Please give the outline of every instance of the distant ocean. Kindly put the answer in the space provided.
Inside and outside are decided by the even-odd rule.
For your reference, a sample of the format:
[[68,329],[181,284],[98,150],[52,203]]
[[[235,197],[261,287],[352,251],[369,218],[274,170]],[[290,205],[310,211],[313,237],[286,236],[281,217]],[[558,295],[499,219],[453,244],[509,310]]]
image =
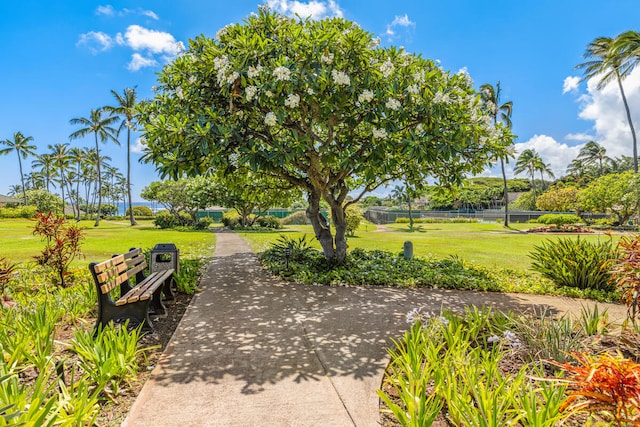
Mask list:
[[[148,207],[155,213],[166,208],[156,202],[135,202],[135,201],[131,203],[134,206],[146,206]],[[117,204],[118,208],[118,215],[125,215],[128,204],[125,205],[124,203],[120,202]]]

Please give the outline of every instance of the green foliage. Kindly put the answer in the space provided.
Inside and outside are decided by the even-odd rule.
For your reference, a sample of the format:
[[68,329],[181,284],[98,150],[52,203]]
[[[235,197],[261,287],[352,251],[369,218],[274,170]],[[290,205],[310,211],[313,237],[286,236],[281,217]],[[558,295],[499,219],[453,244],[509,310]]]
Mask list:
[[[107,216],[112,216],[116,215],[118,211],[118,207],[114,204],[106,203],[102,203],[100,210],[100,217]],[[89,205],[85,204],[80,206],[81,210],[83,210],[89,214],[97,214],[97,205]]]
[[203,260],[198,258],[192,259],[180,259],[180,265],[179,272],[174,275],[178,291],[193,296],[198,289],[197,284],[202,271],[202,269],[205,264]]
[[274,229],[278,229],[282,228],[282,226],[280,222],[276,217],[272,215],[267,215],[269,216],[264,216],[258,217],[256,221],[258,225],[259,226],[265,228]]
[[211,218],[207,217],[202,217],[194,224],[193,228],[197,230],[205,230],[209,229],[209,228],[214,221]]
[[180,223],[177,217],[171,213],[167,211],[161,211],[156,214],[154,221],[154,225],[162,229],[166,229],[175,227],[181,224]]
[[580,204],[578,196],[579,190],[573,186],[566,186],[554,185],[542,194],[537,197],[536,202],[536,207],[541,210],[552,211],[571,211],[582,212],[582,207]]
[[347,236],[354,236],[358,228],[364,219],[361,211],[358,207],[354,205],[350,205],[345,211],[346,221],[346,232]]
[[570,225],[580,223],[583,221],[579,216],[571,214],[545,214],[540,216],[536,221],[543,224],[560,226],[563,225]]
[[281,220],[282,225],[304,225],[309,224],[309,220],[307,216],[306,211],[299,211],[289,215]]
[[528,192],[520,194],[516,200],[510,203],[510,208],[516,210],[536,210],[535,197],[533,191],[528,191]]
[[97,388],[109,396],[117,396],[120,392],[120,388],[123,383],[129,383],[137,378],[139,357],[153,347],[141,348],[137,347],[140,336],[140,328],[128,331],[126,325],[119,327],[109,323],[104,329],[100,328],[94,339],[93,331],[80,330],[75,333],[70,345],[70,350],[77,354],[79,358],[79,365],[90,378]]
[[18,207],[10,208],[11,207],[0,208],[0,218],[33,218],[38,210],[36,206],[22,206]]
[[53,212],[56,213],[61,213],[62,202],[61,198],[45,190],[28,190],[25,192],[27,199],[27,205],[36,206],[37,211],[43,213]]
[[591,182],[580,192],[579,199],[585,211],[610,213],[616,217],[618,224],[623,224],[635,213],[640,209],[640,176],[630,171],[623,173],[604,175]]
[[[463,317],[444,310],[439,316],[416,309],[408,314],[407,320],[413,324],[400,340],[394,340],[394,348],[389,351],[391,361],[383,387],[378,393],[398,422],[404,426],[430,426],[442,408],[446,407],[446,419],[453,425],[464,425],[500,427],[506,425],[555,426],[566,416],[559,411],[565,388],[529,378],[540,378],[540,370],[533,366],[525,365],[519,370],[511,374],[503,374],[498,367],[510,349],[521,345],[517,335],[507,328],[513,324],[513,319],[500,315],[494,315],[488,309],[467,309]],[[392,399],[390,395],[396,395],[398,400]]]
[[561,287],[574,287],[580,289],[589,289],[610,291],[614,289],[611,280],[611,261],[617,257],[616,246],[610,241],[592,243],[584,239],[561,238],[556,240],[545,240],[538,246],[534,246],[534,250],[529,256],[533,260],[532,268]]
[[45,266],[51,269],[56,275],[56,280],[59,285],[64,287],[67,283],[65,279],[68,275],[68,268],[71,262],[81,253],[80,248],[81,242],[84,238],[84,234],[82,230],[75,225],[71,225],[65,221],[64,217],[55,215],[50,212],[48,214],[36,213],[37,222],[34,228],[33,235],[40,236],[45,243],[45,247],[40,255],[34,257],[39,265]]
[[631,320],[634,326],[637,326],[637,322],[640,314],[640,237],[638,235],[631,237],[624,236],[618,244],[619,246],[619,254],[612,264],[612,278],[617,288],[621,294],[621,300],[627,307],[627,318]]
[[320,251],[307,247],[308,241],[304,240],[305,248],[299,251],[294,248],[301,245],[294,244],[293,256],[287,271],[282,248],[294,242],[282,235],[278,242],[270,249],[261,254],[261,261],[275,274],[282,275],[299,282],[310,284],[315,283],[337,285],[346,284],[380,286],[407,286],[498,290],[497,285],[487,272],[474,267],[466,266],[460,260],[453,258],[437,261],[430,261],[417,258],[408,260],[403,257],[379,250],[369,251],[355,249],[348,253],[346,264],[335,265],[325,259]]
[[[153,217],[153,211],[147,206],[137,205],[139,206],[134,206],[132,207],[134,216],[139,217]],[[128,216],[130,213],[130,209],[128,208],[125,215]]]

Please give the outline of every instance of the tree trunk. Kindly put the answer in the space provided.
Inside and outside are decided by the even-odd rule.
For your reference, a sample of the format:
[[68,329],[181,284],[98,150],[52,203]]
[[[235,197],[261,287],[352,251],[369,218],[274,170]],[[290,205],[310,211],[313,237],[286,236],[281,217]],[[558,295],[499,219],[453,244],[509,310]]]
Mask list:
[[409,197],[408,206],[408,210],[410,226],[410,231],[413,231],[414,227],[414,222],[412,214],[412,204],[410,200],[410,195]]
[[308,202],[309,204],[306,213],[313,227],[316,238],[320,243],[326,258],[330,260],[334,259],[336,251],[333,245],[333,239],[328,221],[320,211],[320,193],[312,189],[308,194]]
[[636,133],[634,128],[630,111],[624,90],[622,85],[620,76],[618,76],[617,80],[621,94],[626,113],[629,126],[632,134],[633,146],[633,156],[634,172],[638,174],[638,163],[637,144],[637,140]]
[[504,162],[504,158],[500,156],[501,167],[503,179],[503,192],[505,211],[504,222],[504,226],[507,227],[509,226],[509,221],[508,202],[509,204],[508,195],[508,190],[507,181]]
[[137,225],[134,215],[132,203],[131,188],[131,179],[130,174],[131,176],[130,153],[130,129],[127,125],[127,193],[129,208],[129,213],[130,225],[133,226]]
[[346,260],[346,255],[348,246],[346,240],[346,234],[347,226],[346,215],[342,204],[338,203],[331,207],[332,217],[335,229],[335,252],[334,259],[336,263],[341,264]]
[[102,201],[102,179],[101,174],[99,149],[97,132],[95,134],[95,140],[97,161],[96,162],[97,174],[98,184],[97,182],[98,189],[97,187],[98,197],[98,205],[96,213],[95,227],[99,226],[100,220]]

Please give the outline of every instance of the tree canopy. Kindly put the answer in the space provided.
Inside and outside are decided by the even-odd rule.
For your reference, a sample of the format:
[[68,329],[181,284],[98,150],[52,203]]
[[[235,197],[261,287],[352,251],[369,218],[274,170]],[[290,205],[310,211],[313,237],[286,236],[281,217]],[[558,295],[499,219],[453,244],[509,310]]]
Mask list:
[[[212,39],[202,36],[190,41],[189,49],[162,70],[154,100],[142,104],[140,109],[147,147],[144,159],[153,162],[162,176],[196,175],[236,165],[245,165],[253,170],[279,179],[304,191],[309,203],[307,213],[327,258],[343,261],[346,253],[344,210],[368,192],[394,179],[418,185],[430,176],[443,185],[460,183],[466,173],[477,173],[499,156],[511,141],[509,131],[500,126],[494,127],[468,75],[463,72],[452,74],[433,61],[395,47],[380,47],[377,39],[354,23],[337,17],[319,21],[287,18],[262,8],[242,23],[225,27]],[[336,236],[318,209],[322,198],[329,204]],[[356,195],[351,199],[346,198],[350,192]]]

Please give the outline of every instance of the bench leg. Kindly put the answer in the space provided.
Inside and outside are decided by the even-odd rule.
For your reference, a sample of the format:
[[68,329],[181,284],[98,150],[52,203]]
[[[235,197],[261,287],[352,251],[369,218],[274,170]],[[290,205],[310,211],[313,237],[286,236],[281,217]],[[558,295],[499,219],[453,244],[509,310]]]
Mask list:
[[128,319],[137,325],[142,324],[142,331],[147,332],[153,332],[153,327],[152,322],[149,316],[149,306],[150,300],[145,300],[118,306],[107,304],[103,305],[100,311],[100,315],[96,321],[94,332],[94,337],[96,336],[100,327],[104,328],[108,323],[117,320],[123,320]]
[[158,289],[154,292],[150,301],[150,306],[152,310],[151,316],[155,318],[167,318],[167,312],[162,301],[162,287],[158,287]]
[[164,302],[170,304],[175,303],[175,297],[174,290],[173,290],[176,285],[173,275],[167,279],[164,283],[162,287],[162,292],[164,296]]

